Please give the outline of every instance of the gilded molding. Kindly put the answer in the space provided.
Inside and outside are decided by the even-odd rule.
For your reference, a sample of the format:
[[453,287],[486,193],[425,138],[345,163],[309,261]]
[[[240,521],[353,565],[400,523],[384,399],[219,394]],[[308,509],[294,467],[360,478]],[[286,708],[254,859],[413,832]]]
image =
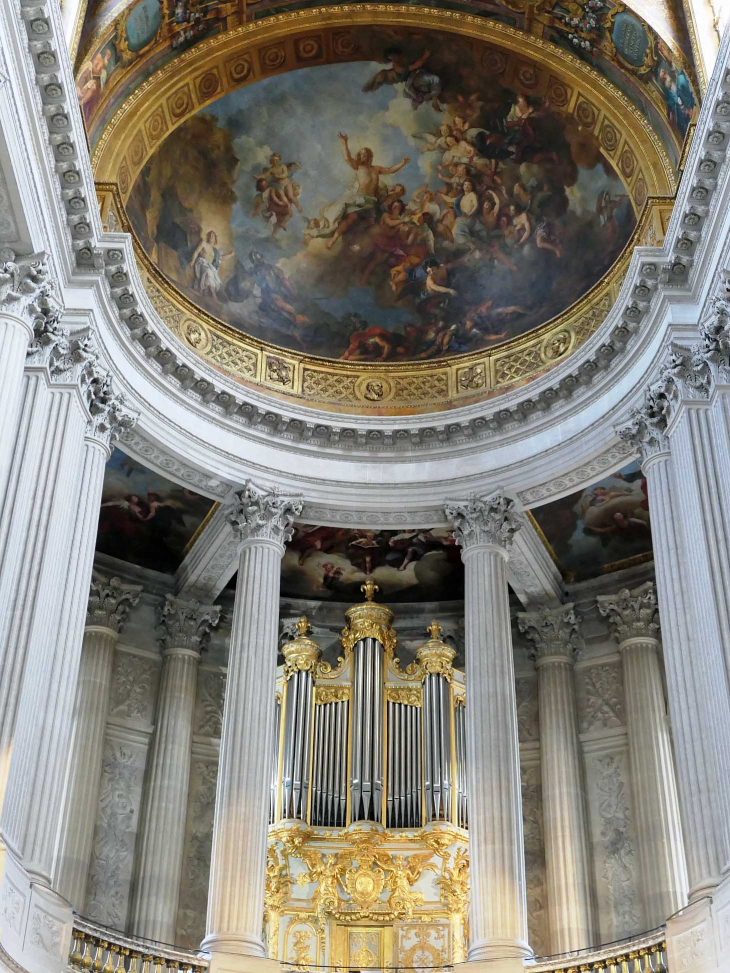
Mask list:
[[435,620],[427,628],[431,638],[420,646],[417,652],[417,659],[422,671],[422,679],[425,680],[428,675],[439,675],[451,682],[453,674],[452,664],[456,654],[455,650],[442,640],[443,630]]
[[346,611],[347,625],[342,631],[340,641],[347,655],[352,652],[355,644],[362,639],[371,638],[377,640],[384,647],[386,656],[392,656],[397,644],[397,635],[391,626],[393,614],[386,606],[375,604],[372,599],[380,589],[369,577],[361,587],[366,598],[365,602],[352,606]]
[[420,687],[392,686],[385,686],[385,698],[387,702],[397,703],[414,707],[422,707],[422,693]]
[[306,616],[302,616],[296,623],[297,634],[293,639],[285,643],[282,647],[282,652],[285,658],[284,675],[287,682],[297,671],[310,672],[314,671],[321,655],[321,650],[319,644],[308,637],[311,627]]
[[345,701],[349,701],[351,693],[349,685],[344,686],[315,686],[315,704],[322,705],[333,703],[337,703]]

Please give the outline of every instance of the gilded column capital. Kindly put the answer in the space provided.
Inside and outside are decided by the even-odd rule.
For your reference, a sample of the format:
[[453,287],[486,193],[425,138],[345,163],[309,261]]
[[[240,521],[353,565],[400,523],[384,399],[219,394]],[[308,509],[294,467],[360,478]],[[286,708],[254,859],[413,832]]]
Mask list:
[[612,629],[612,633],[619,643],[620,648],[631,639],[643,639],[658,640],[660,631],[656,587],[653,582],[647,582],[632,591],[624,588],[615,595],[597,595],[598,610],[603,616],[608,618]]
[[569,603],[553,610],[543,607],[533,612],[522,612],[517,615],[519,629],[532,643],[529,653],[531,658],[538,668],[547,663],[557,661],[573,664],[577,658],[580,646],[579,623],[573,604]]
[[321,656],[320,645],[309,637],[312,629],[306,616],[302,616],[296,623],[296,635],[289,641],[283,644],[282,651],[285,659],[284,674],[287,680],[298,671],[306,671],[313,672]]
[[242,490],[237,493],[227,515],[227,520],[239,540],[258,540],[275,542],[283,547],[293,534],[293,524],[295,517],[301,513],[303,503],[300,499],[281,495],[277,489],[262,490],[248,481]]
[[47,262],[48,256],[45,252],[19,257],[9,248],[0,248],[0,309],[23,319],[32,324],[39,312],[39,302],[50,294],[51,287],[51,279]]
[[185,601],[168,594],[163,604],[157,607],[158,625],[158,640],[164,651],[176,649],[186,649],[199,654],[206,647],[210,637],[210,630],[218,624],[221,616],[220,606],[202,605],[196,600]]
[[140,585],[127,584],[116,577],[107,579],[100,575],[95,575],[90,584],[90,594],[87,608],[86,627],[104,627],[119,635],[125,623],[131,607],[137,604],[143,589]]
[[442,640],[443,630],[435,620],[426,628],[431,637],[418,648],[416,658],[422,670],[424,680],[429,675],[441,675],[450,682],[453,674],[452,664],[456,653],[454,649]]
[[510,549],[514,535],[522,526],[513,500],[498,493],[483,498],[474,495],[462,502],[457,501],[449,502],[445,505],[445,516],[453,523],[455,538],[464,554],[471,548],[479,546],[496,546],[506,553]]

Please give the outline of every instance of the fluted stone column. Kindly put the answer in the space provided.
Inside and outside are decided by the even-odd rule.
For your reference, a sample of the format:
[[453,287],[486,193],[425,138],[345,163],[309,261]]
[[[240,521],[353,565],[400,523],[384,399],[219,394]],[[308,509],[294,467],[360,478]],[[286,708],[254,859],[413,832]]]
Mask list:
[[[17,468],[13,472],[13,511],[23,510],[24,519],[5,527],[6,552],[2,560],[0,652],[7,674],[22,685],[14,721],[16,693],[3,693],[3,739],[12,752],[0,827],[6,847],[5,868],[0,895],[2,902],[18,895],[25,903],[0,930],[0,943],[30,973],[50,968],[51,958],[34,928],[52,926],[60,955],[65,955],[71,931],[71,908],[54,887],[54,865],[72,733],[72,703],[77,682],[105,464],[114,436],[134,419],[123,410],[123,399],[111,393],[110,379],[99,366],[90,340],[70,340],[52,333],[46,346],[40,342],[25,379],[29,396],[47,422],[38,427],[36,412],[22,415],[41,444],[27,440],[29,459],[16,446]],[[44,512],[25,506],[25,496],[31,495]]]
[[540,732],[540,751],[546,858],[548,914],[551,953],[556,954],[595,945],[591,859],[574,679],[574,668],[579,644],[578,621],[572,603],[551,611],[547,609],[518,615],[519,628],[533,644],[532,657],[537,667]]
[[50,284],[45,254],[37,254],[30,257],[18,257],[10,248],[0,248],[0,417],[0,510],[4,509],[6,492],[17,428],[23,388],[23,374],[28,348],[34,336],[34,322],[47,300]]
[[668,726],[658,652],[658,612],[655,586],[648,582],[632,592],[625,588],[613,596],[597,596],[599,611],[609,618],[622,656],[635,823],[640,859],[639,879],[643,895],[645,924],[651,928],[661,925],[668,917],[687,904],[688,891],[687,874],[672,749]]
[[469,961],[490,961],[489,970],[498,973],[521,970],[524,958],[531,955],[527,934],[527,913],[519,751],[517,727],[513,655],[507,580],[507,563],[513,535],[520,528],[512,501],[498,494],[484,499],[475,497],[446,505],[446,517],[453,522],[465,567],[465,641],[469,704],[466,708],[469,791],[469,823],[471,906]]
[[142,590],[141,586],[126,584],[118,578],[106,579],[97,575],[92,581],[87,611],[80,668],[73,711],[73,735],[58,854],[56,858],[54,885],[79,913],[83,911],[98,803],[105,734],[112,678],[115,647],[131,607],[137,604]]
[[209,639],[211,627],[218,624],[221,608],[193,601],[187,602],[167,595],[164,604],[158,609],[160,643],[163,649],[163,660],[154,731],[145,782],[129,923],[131,934],[160,942],[174,943],[182,871],[197,677],[200,654]]
[[215,812],[206,935],[200,948],[212,954],[213,973],[220,969],[250,971],[253,967],[267,965],[262,937],[271,764],[270,729],[273,723],[281,561],[294,518],[301,512],[301,502],[247,484],[230,509],[229,520],[241,541],[232,627]]
[[726,858],[726,835],[730,814],[730,704],[725,667],[716,640],[709,637],[704,616],[706,609],[704,597],[691,583],[692,563],[688,550],[701,542],[685,533],[677,500],[676,481],[679,475],[666,433],[666,410],[651,399],[643,410],[635,412],[630,423],[619,431],[619,435],[637,448],[642,458],[642,469],[647,478],[652,527],[658,602],[661,614],[663,650],[677,770],[677,779],[688,874],[690,901],[702,899],[719,884]]

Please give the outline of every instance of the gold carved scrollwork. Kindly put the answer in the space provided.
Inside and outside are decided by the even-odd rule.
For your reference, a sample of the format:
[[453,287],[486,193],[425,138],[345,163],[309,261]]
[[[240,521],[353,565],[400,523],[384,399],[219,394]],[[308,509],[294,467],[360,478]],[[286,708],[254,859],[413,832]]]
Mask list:
[[317,686],[315,689],[315,704],[323,704],[346,701],[350,699],[350,690],[349,686]]
[[267,851],[266,875],[264,903],[264,924],[268,926],[268,949],[269,955],[274,957],[278,955],[279,928],[281,911],[288,898],[291,881],[289,876],[286,857],[282,855],[275,846],[270,846]]
[[461,707],[465,707],[466,702],[465,693],[459,693],[454,695],[454,707],[456,708]]
[[397,703],[417,707],[422,707],[422,695],[420,687],[411,687],[389,686],[386,689],[386,700],[389,702]]
[[425,679],[429,675],[440,675],[450,682],[453,674],[452,662],[456,654],[454,649],[442,640],[443,630],[434,619],[427,630],[432,637],[418,649],[417,658]]
[[285,660],[284,675],[287,680],[298,671],[306,671],[313,672],[319,660],[321,653],[320,646],[307,636],[311,629],[305,615],[296,622],[297,634],[295,638],[283,645],[282,650]]
[[437,880],[441,890],[441,898],[451,917],[455,933],[454,954],[454,960],[458,962],[466,959],[466,944],[468,940],[468,929],[467,922],[469,899],[469,861],[467,852],[461,848],[456,851],[452,865],[444,868],[442,874]]
[[369,577],[361,587],[366,599],[363,603],[350,607],[346,612],[348,624],[342,631],[340,640],[346,654],[351,653],[355,644],[362,639],[373,638],[383,645],[387,656],[392,656],[397,643],[397,637],[391,626],[393,614],[387,607],[373,603],[374,594],[380,589]]

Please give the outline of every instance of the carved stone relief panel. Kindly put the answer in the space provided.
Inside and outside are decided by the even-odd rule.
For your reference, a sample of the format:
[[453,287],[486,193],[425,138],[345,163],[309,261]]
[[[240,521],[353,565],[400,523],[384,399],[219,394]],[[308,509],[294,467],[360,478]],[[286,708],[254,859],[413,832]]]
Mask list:
[[522,781],[522,801],[525,855],[529,942],[536,955],[547,955],[549,951],[549,934],[547,904],[546,875],[540,765],[527,767],[523,765],[521,769]]
[[585,733],[594,730],[625,726],[624,690],[621,664],[618,662],[601,664],[576,669],[576,690],[580,733]]
[[600,923],[601,941],[606,942],[640,933],[644,929],[638,886],[638,857],[634,833],[628,756],[625,751],[586,754],[587,785]]
[[130,743],[108,736],[105,745],[102,767],[100,794],[88,880],[85,914],[90,918],[115,929],[123,930],[126,924],[136,839],[147,749],[144,745]]
[[196,950],[205,934],[206,915],[218,765],[217,760],[209,758],[193,758],[191,765],[181,889],[177,920],[176,945]]
[[148,727],[154,720],[160,665],[153,660],[124,650],[120,648],[116,651],[111,693],[110,716],[141,723]]
[[519,677],[515,681],[518,730],[520,743],[539,741],[538,691],[536,674],[534,677]]
[[194,733],[215,738],[220,738],[221,732],[223,707],[225,687],[225,674],[217,670],[208,669],[201,667],[198,676],[194,722]]

